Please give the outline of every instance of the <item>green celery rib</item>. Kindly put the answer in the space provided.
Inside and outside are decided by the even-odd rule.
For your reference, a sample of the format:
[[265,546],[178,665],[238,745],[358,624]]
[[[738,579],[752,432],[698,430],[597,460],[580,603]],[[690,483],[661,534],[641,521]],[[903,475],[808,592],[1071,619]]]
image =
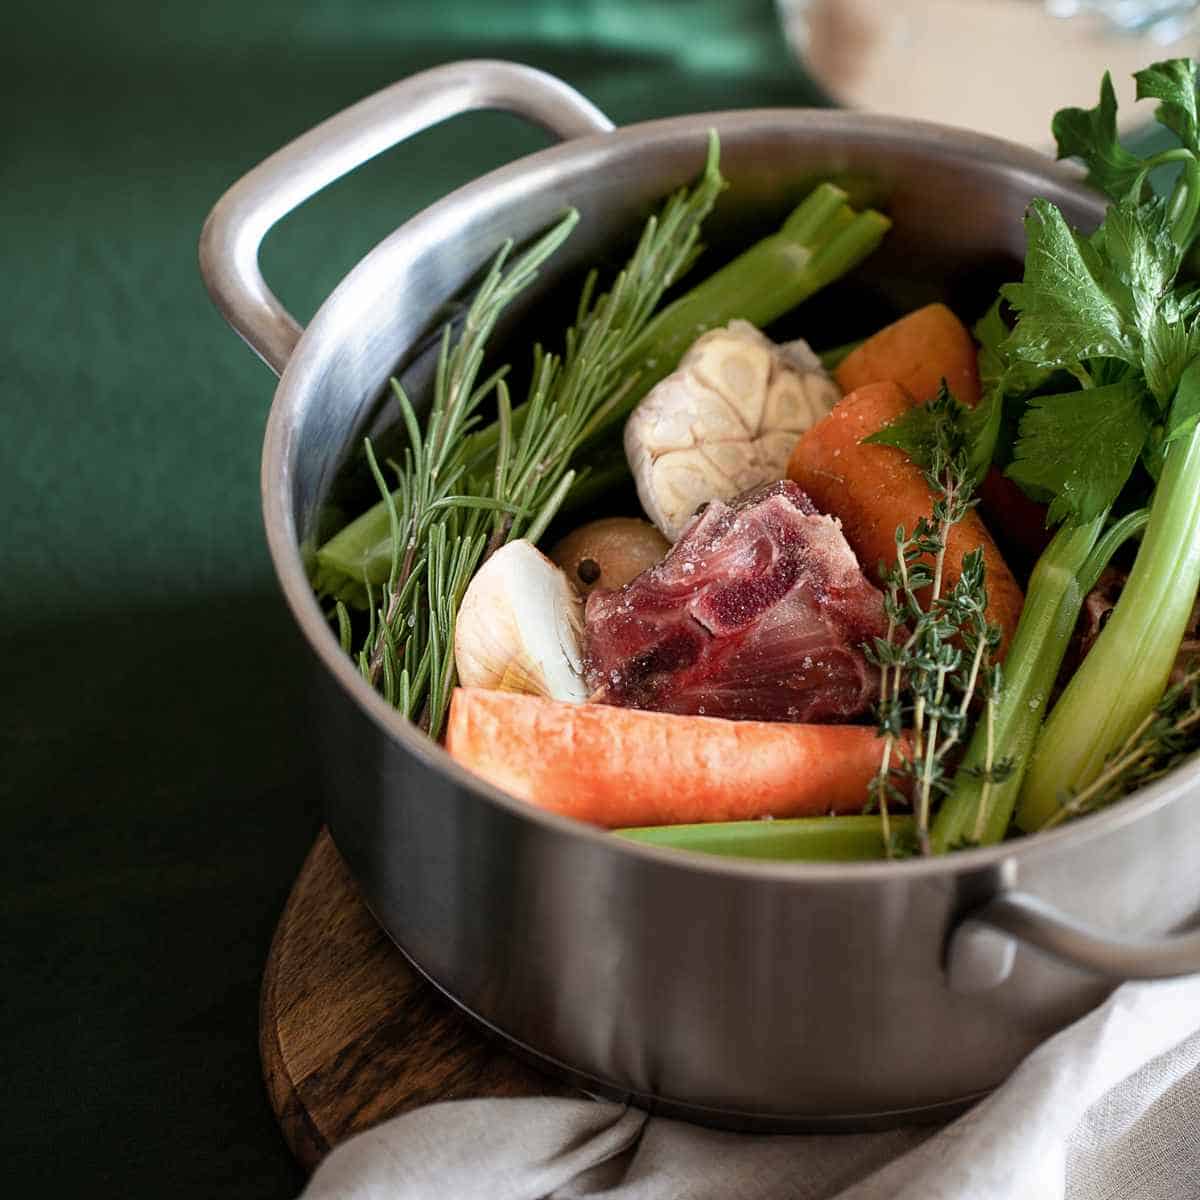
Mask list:
[[[879,245],[891,222],[873,209],[858,213],[846,204],[847,195],[833,184],[823,182],[793,212],[778,232],[767,237],[658,313],[630,349],[628,362],[637,372],[634,385],[598,426],[588,446],[605,440],[606,432],[624,420],[650,388],[674,369],[682,355],[701,333],[739,317],[761,327],[771,323],[861,262]],[[386,505],[382,501],[342,529],[316,552],[321,580],[330,581],[342,577],[358,586],[365,580],[377,586],[386,580],[391,564],[390,531]],[[498,442],[498,423],[471,434],[472,457],[479,469],[488,469]],[[524,404],[512,411],[513,436],[518,435],[526,414]]]
[[[881,859],[885,857],[881,823],[879,815],[853,815],[771,820],[759,820],[630,828],[613,831],[617,836],[650,845],[732,857],[772,860],[841,862]],[[913,823],[912,817],[892,815],[890,821],[893,833],[910,834]]]
[[930,832],[933,851],[940,854],[966,843],[993,844],[1003,839],[1009,825],[1026,766],[1045,713],[1046,705],[1086,595],[1078,577],[1089,559],[1107,516],[1105,512],[1085,526],[1061,528],[1034,567],[1018,626],[1003,666],[1003,686],[997,705],[993,733],[994,759],[1010,759],[1013,771],[1007,779],[990,785],[984,807],[984,781],[969,774],[971,768],[981,769],[987,761],[987,728],[982,719],[977,725],[951,791],[942,804]]
[[[631,352],[631,362],[641,362],[635,388],[609,415],[606,426],[624,419],[651,387],[675,368],[683,354],[700,334],[738,317],[763,328],[851,270],[877,248],[891,224],[887,217],[871,209],[858,214],[844,205],[808,240],[800,240],[787,230],[791,220],[779,232],[764,239],[663,310],[651,321]],[[827,184],[816,190],[838,190]]]
[[1200,428],[1171,445],[1151,503],[1150,516],[1131,574],[1106,625],[1043,726],[1021,794],[1016,820],[1022,829],[1032,833],[1053,816],[1062,798],[1087,785],[1162,696],[1191,612],[1200,579]]

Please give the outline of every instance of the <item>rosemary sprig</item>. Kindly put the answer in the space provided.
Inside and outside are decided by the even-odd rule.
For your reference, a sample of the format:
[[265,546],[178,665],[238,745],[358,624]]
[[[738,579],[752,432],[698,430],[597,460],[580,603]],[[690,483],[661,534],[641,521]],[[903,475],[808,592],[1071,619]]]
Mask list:
[[[990,721],[1001,683],[999,666],[992,661],[1000,641],[1000,630],[987,621],[986,571],[980,550],[965,555],[959,576],[948,592],[945,588],[945,557],[949,533],[975,505],[969,436],[964,419],[966,412],[944,387],[908,424],[908,430],[920,430],[920,443],[905,446],[921,465],[934,498],[930,518],[920,517],[911,532],[896,528],[896,563],[884,573],[887,634],[866,647],[867,658],[880,668],[881,684],[876,724],[885,744],[880,768],[870,787],[870,804],[879,810],[887,854],[894,856],[912,852],[906,839],[892,837],[890,804],[913,801],[916,849],[930,854],[929,828],[933,809],[950,787],[954,754],[971,724],[973,700],[978,696]],[[983,768],[989,780],[1000,777],[1004,767],[992,754]]]
[[[467,473],[463,439],[477,420],[479,405],[501,380],[498,374],[476,385],[488,338],[504,308],[535,279],[539,268],[564,241],[579,219],[573,209],[505,272],[512,242],[503,245],[469,308],[458,340],[452,346],[449,325],[444,332],[431,407],[423,430],[405,390],[393,379],[391,384],[409,439],[399,471],[396,494],[387,486],[368,440],[367,459],[390,514],[392,563],[383,603],[373,615],[372,628],[358,656],[360,670],[373,686],[380,686],[390,703],[398,704],[401,689],[411,702],[423,698],[425,677],[420,657],[414,657],[415,634],[428,631],[433,658],[444,658],[445,644],[437,645],[437,629],[418,630],[415,608],[422,575],[428,575],[428,584],[442,596],[454,581],[449,562],[462,569],[462,556],[475,540],[483,518],[478,504],[464,505],[454,492]],[[454,537],[454,545],[429,540],[435,522]],[[439,660],[428,663],[434,677],[439,677]],[[499,500],[480,493],[475,501]]]
[[1084,788],[1065,798],[1039,829],[1047,830],[1065,821],[1100,809],[1167,773],[1200,747],[1200,663],[1191,663],[1179,681],[1167,689],[1160,701],[1110,757],[1097,778]]
[[[395,470],[397,485],[390,489],[368,443],[367,458],[389,516],[392,566],[382,595],[370,595],[370,626],[356,657],[362,674],[396,707],[436,736],[440,733],[456,679],[453,652],[455,622],[464,591],[481,562],[504,542],[521,536],[536,541],[550,524],[578,476],[571,458],[635,382],[640,365],[631,352],[666,291],[695,259],[700,227],[724,185],[718,169],[718,145],[713,136],[704,173],[695,188],[679,190],[647,224],[635,251],[606,294],[596,296],[596,274],[589,275],[561,355],[536,347],[529,393],[518,424],[502,370],[478,382],[487,341],[503,308],[533,280],[539,267],[558,248],[578,219],[573,211],[506,270],[511,244],[501,250],[472,303],[457,342],[445,331],[430,412],[423,427],[409,398],[394,380],[392,386],[408,436],[408,445]],[[497,440],[482,447],[472,436],[483,400],[495,395]],[[334,610],[344,644],[350,622],[340,600]]]

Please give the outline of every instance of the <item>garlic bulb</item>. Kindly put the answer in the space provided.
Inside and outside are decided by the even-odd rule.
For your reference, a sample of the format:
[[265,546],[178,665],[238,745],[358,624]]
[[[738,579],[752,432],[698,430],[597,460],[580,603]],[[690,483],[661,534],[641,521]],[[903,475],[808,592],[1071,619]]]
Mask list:
[[456,621],[454,648],[458,678],[463,685],[529,693],[565,701],[583,702],[589,694],[582,680],[581,642],[583,626],[582,603],[563,572],[523,538],[503,545],[482,566],[467,588]]
[[625,426],[625,450],[643,508],[655,525],[673,542],[701,503],[714,499],[727,500],[752,487],[784,477],[789,454],[801,434],[827,414],[840,397],[839,389],[803,340],[779,347],[748,322],[737,320],[701,336],[684,355],[676,371],[659,382],[640,403]]

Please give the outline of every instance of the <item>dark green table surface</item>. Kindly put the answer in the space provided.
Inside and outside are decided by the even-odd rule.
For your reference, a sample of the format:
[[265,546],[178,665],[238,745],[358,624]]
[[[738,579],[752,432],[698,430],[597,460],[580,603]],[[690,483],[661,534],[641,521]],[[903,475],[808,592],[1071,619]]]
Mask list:
[[[461,57],[500,56],[542,66],[573,83],[620,122],[693,110],[811,102],[777,28],[772,0],[676,0],[662,3],[321,0],[79,2],[20,0],[6,8],[0,148],[1,412],[0,613],[0,793],[4,812],[2,980],[4,1189],[10,1195],[291,1196],[301,1185],[265,1102],[256,1050],[257,990],[274,923],[319,819],[303,706],[306,665],[275,588],[259,525],[256,464],[273,378],[223,325],[204,295],[195,264],[195,240],[207,209],[227,185],[279,145],[363,95],[424,67]],[[546,142],[511,118],[481,114],[424,135],[327,192],[268,238],[263,267],[292,309],[306,318],[349,266],[395,225],[458,183]]]

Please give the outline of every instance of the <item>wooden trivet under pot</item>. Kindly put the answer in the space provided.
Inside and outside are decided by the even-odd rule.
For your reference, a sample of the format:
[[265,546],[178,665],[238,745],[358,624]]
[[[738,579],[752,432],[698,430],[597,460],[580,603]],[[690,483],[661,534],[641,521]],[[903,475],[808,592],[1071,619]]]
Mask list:
[[422,1105],[448,1099],[579,1094],[513,1056],[500,1041],[489,1035],[414,971],[369,913],[327,830],[321,831],[293,887],[275,933],[264,976],[260,1018],[260,1048],[268,1096],[288,1144],[301,1164],[310,1171],[334,1146],[377,1123]]

